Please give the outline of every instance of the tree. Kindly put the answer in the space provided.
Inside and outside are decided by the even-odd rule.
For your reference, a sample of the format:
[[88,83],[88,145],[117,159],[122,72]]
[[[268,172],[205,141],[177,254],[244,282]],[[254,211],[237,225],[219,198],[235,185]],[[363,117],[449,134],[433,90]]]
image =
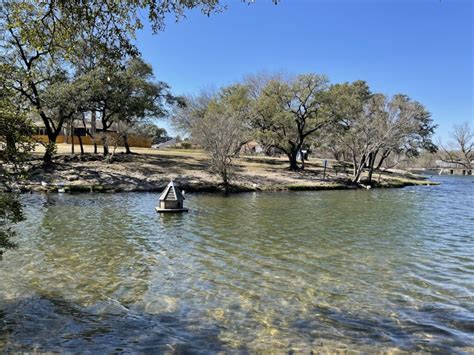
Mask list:
[[[33,149],[34,143],[31,138],[32,130],[31,122],[26,117],[21,107],[21,102],[14,102],[12,94],[0,84],[0,184],[4,185],[4,190],[11,190],[12,186],[20,180],[24,175],[24,162],[28,159],[30,151]],[[12,193],[6,194],[0,192],[0,259],[6,250],[12,249],[17,246],[11,239],[16,235],[12,225],[24,220],[21,204],[16,194]]]
[[[331,121],[331,117],[325,114],[324,108],[327,98],[328,79],[324,75],[306,74],[289,80],[275,79],[270,80],[261,91],[254,103],[250,123],[257,135],[257,139],[282,151],[288,156],[291,171],[299,168],[297,161],[298,155],[305,146],[306,140],[320,130]],[[304,170],[304,159],[302,159],[301,166]]]
[[332,84],[328,92],[328,104],[326,108],[334,119],[333,124],[326,127],[322,141],[323,147],[332,154],[336,160],[351,160],[355,165],[357,160],[357,140],[353,137],[348,137],[354,131],[348,132],[349,129],[354,126],[357,119],[362,113],[365,104],[372,95],[366,81],[356,81],[352,83]]
[[[6,0],[0,4],[0,41],[1,55],[0,63],[10,75],[7,79],[8,86],[29,103],[38,118],[43,121],[49,141],[44,158],[45,164],[51,164],[56,140],[68,118],[57,111],[53,114],[50,107],[46,107],[43,97],[44,90],[57,78],[57,72],[68,71],[70,77],[76,75],[72,72],[80,68],[84,71],[90,70],[96,64],[122,62],[124,58],[138,55],[138,50],[132,43],[135,32],[143,27],[141,20],[144,9],[148,15],[149,21],[154,31],[158,32],[164,29],[166,14],[174,14],[177,20],[184,16],[186,9],[200,8],[202,12],[208,15],[223,8],[217,0],[155,1],[150,0],[134,1],[127,0],[109,1],[86,0],[79,3],[61,0],[37,1]],[[85,55],[89,60],[83,61]]]
[[18,245],[11,240],[16,234],[13,228],[13,225],[25,219],[23,214],[21,202],[16,194],[0,194],[0,261],[5,251],[14,248]]
[[364,169],[368,170],[367,183],[371,183],[373,171],[379,168],[383,162],[393,152],[410,156],[416,156],[420,149],[435,149],[430,139],[435,127],[432,123],[429,112],[420,103],[413,101],[405,95],[396,95],[390,99],[381,94],[371,94],[366,83],[359,81],[358,82],[333,85],[330,90],[331,105],[330,106],[337,118],[337,124],[333,126],[328,135],[334,144],[342,148],[352,161],[354,167],[352,181],[357,184],[360,180]]
[[[431,152],[436,152],[437,146],[433,143],[431,138],[437,126],[433,124],[430,113],[421,103],[411,100],[408,96],[401,94],[396,94],[387,105],[387,111],[388,119],[393,125],[397,125],[398,130],[393,134],[380,151],[374,152],[369,158],[368,166],[369,170],[369,175],[368,180],[370,183],[373,171],[380,168],[385,160],[393,153],[410,158],[417,157],[422,149]],[[379,159],[376,165],[377,158]]]
[[202,90],[196,95],[189,95],[184,97],[184,104],[174,110],[171,116],[171,120],[172,124],[176,130],[186,135],[192,135],[193,127],[200,122],[201,118],[204,117],[209,105],[214,99],[217,93],[210,90]]
[[140,134],[148,137],[152,139],[152,144],[156,144],[160,143],[162,138],[168,137],[168,135],[167,131],[163,128],[157,126],[157,125],[150,123],[144,123],[146,124],[141,124],[136,127],[135,130]]
[[204,148],[210,157],[210,168],[212,172],[220,176],[225,192],[229,190],[233,176],[233,162],[243,144],[249,140],[250,134],[247,124],[250,112],[250,105],[247,86],[237,84],[222,89],[215,94],[203,92],[198,96],[189,98],[184,106],[177,109],[173,115],[173,122],[180,128],[189,133],[194,141]]
[[[42,94],[47,86],[58,74],[58,70],[54,70],[51,64],[53,60],[50,54],[53,50],[54,44],[52,40],[47,37],[51,35],[52,29],[47,21],[42,22],[38,13],[33,5],[11,2],[7,2],[0,7],[1,20],[0,25],[0,31],[4,34],[1,39],[2,55],[0,61],[5,80],[5,85],[28,103],[44,123],[50,144],[46,146],[46,152],[44,157],[45,163],[50,163],[56,139],[60,132],[65,118],[54,119],[44,104]],[[37,27],[34,31],[35,35],[28,36],[33,27],[25,25],[30,14]]]
[[152,67],[140,58],[136,57],[121,65],[98,66],[81,77],[84,86],[88,87],[89,93],[87,100],[92,110],[96,110],[102,125],[101,137],[104,148],[104,157],[109,154],[106,142],[107,130],[114,125],[121,134],[126,147],[128,134],[130,129],[150,119],[164,117],[172,106],[182,104],[181,98],[172,95],[169,87],[166,83],[154,80]]
[[443,145],[441,140],[439,144],[443,154],[441,158],[444,161],[450,163],[458,164],[462,166],[466,169],[468,175],[472,175],[472,169],[474,158],[474,132],[471,128],[469,122],[465,122],[461,124],[454,124],[450,136],[452,140],[447,147]]
[[4,185],[4,188],[8,190],[11,188],[11,184],[18,180],[24,172],[23,166],[34,146],[34,141],[30,138],[33,132],[31,122],[29,121],[21,108],[21,103],[13,101],[9,91],[0,87],[0,183]]

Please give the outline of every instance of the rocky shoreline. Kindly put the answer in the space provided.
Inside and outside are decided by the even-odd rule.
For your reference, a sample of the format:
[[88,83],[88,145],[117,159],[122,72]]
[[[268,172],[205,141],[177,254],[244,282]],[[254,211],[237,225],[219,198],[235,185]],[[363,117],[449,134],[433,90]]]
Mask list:
[[[108,193],[131,192],[158,192],[163,190],[172,178],[185,192],[222,192],[223,189],[217,177],[209,173],[204,159],[199,156],[188,156],[176,155],[164,157],[139,155],[129,156],[119,156],[116,162],[109,164],[104,163],[100,156],[92,155],[85,159],[69,155],[59,156],[52,168],[45,170],[40,167],[40,160],[32,161],[27,180],[17,181],[13,187],[13,191],[30,192],[57,193]],[[348,175],[329,173],[323,177],[317,167],[310,167],[303,172],[291,172],[280,166],[275,166],[275,161],[262,163],[259,159],[244,158],[237,169],[230,192],[273,191],[303,191],[336,190],[366,188],[397,188],[416,185],[437,185],[437,183],[428,180],[424,177],[404,172],[392,172],[381,175],[371,187],[363,184],[356,185],[351,183]]]

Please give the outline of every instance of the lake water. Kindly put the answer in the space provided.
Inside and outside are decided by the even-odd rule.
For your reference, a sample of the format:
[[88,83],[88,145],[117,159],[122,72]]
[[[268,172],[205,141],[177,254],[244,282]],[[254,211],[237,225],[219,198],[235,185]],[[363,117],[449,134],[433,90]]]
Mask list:
[[237,194],[229,197],[207,194],[189,195],[186,202],[191,212],[180,215],[158,215],[154,209],[159,195],[150,193],[59,195],[22,195],[27,220],[17,225],[19,248],[5,254],[0,264],[0,351],[143,352],[251,352],[271,350],[275,352],[322,350],[474,352],[474,179],[470,177],[435,177],[443,185],[380,190],[258,193]]

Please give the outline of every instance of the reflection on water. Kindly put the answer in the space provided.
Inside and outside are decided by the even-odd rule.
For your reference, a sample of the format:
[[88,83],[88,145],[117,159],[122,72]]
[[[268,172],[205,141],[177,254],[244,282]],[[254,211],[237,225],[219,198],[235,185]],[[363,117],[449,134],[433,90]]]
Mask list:
[[328,349],[435,351],[474,351],[474,231],[473,179],[469,177],[443,177],[441,186],[387,190],[244,194],[228,197],[200,194],[188,197],[189,214],[181,215],[157,215],[154,210],[158,196],[154,194],[80,195],[32,195],[23,197],[27,219],[18,226],[18,249],[7,253],[0,265],[0,351],[162,351],[177,352],[294,350],[301,351]]

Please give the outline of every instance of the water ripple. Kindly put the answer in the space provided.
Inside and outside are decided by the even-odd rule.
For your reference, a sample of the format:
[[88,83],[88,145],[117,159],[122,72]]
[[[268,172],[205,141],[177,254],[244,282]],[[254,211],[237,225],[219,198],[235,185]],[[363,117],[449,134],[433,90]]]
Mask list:
[[0,265],[0,350],[8,352],[197,352],[338,351],[353,350],[365,352],[380,351],[474,352],[474,215],[472,178],[442,178],[442,186],[389,190],[243,194],[228,197],[204,194],[189,195],[187,202],[190,212],[182,215],[159,215],[154,212],[157,194],[73,195],[29,195],[23,197],[27,220],[18,225],[18,250],[7,253]]

